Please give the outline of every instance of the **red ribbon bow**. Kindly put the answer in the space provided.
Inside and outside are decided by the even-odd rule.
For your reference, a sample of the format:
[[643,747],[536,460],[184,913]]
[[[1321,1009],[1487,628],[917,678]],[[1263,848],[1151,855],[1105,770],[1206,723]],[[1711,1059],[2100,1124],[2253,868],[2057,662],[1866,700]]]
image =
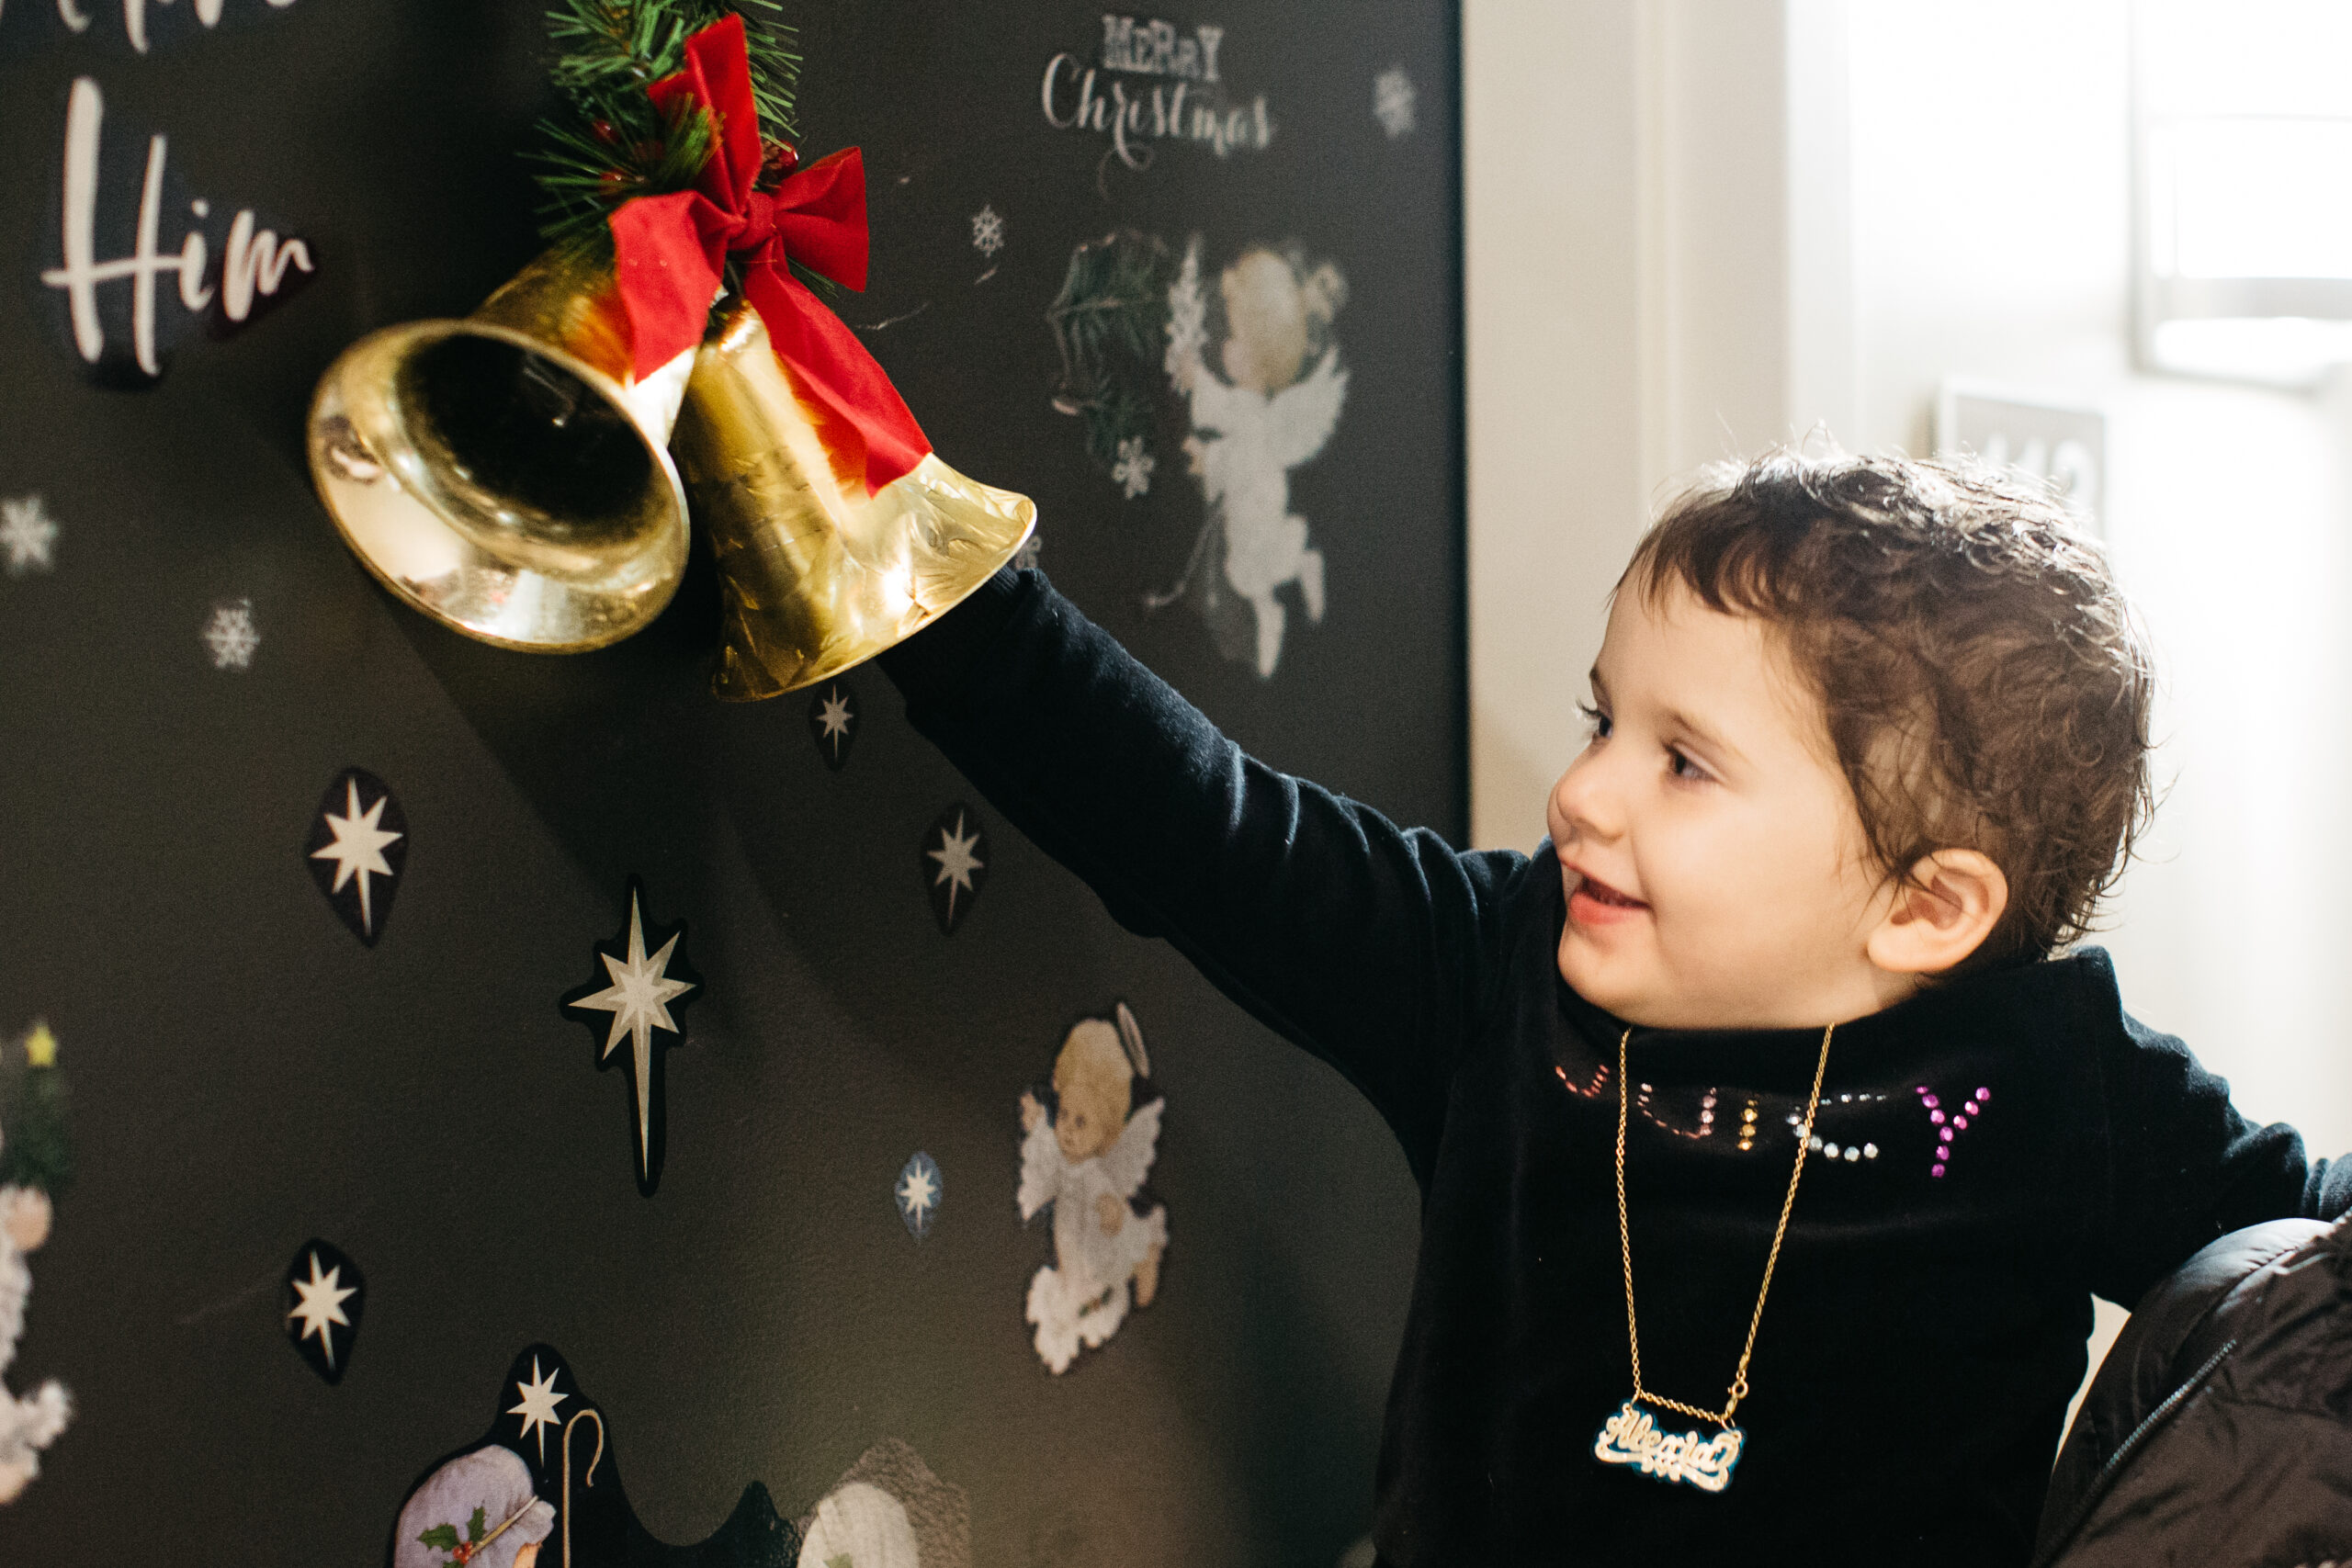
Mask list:
[[754,189],[763,156],[741,17],[732,15],[687,39],[684,68],[648,87],[649,97],[667,114],[683,102],[701,106],[713,123],[718,143],[695,189],[632,199],[611,217],[619,295],[632,326],[635,374],[641,379],[699,343],[729,254],[741,258],[744,299],[759,314],[798,389],[839,415],[837,429],[863,440],[865,480],[870,494],[912,469],[932,448],[883,369],[843,323],[787,271],[786,256],[854,290],[865,287],[868,240],[863,165],[856,147],[836,152],[790,176],[773,194]]

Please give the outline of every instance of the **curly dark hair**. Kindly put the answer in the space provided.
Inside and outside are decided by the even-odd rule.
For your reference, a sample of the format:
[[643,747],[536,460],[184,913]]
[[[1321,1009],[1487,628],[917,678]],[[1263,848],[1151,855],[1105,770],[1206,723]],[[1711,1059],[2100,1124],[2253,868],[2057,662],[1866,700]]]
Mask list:
[[1763,618],[1822,702],[1828,737],[1873,854],[1888,875],[1907,877],[1937,848],[1971,847],[1991,857],[2008,881],[2008,904],[1996,927],[1964,967],[2049,953],[2087,932],[2155,805],[2149,763],[2153,666],[2143,636],[2098,550],[2045,491],[1981,465],[1845,456],[1814,457],[1783,447],[1748,463],[1713,468],[1669,502],[1621,579],[1652,601],[1679,582],[1713,610]]

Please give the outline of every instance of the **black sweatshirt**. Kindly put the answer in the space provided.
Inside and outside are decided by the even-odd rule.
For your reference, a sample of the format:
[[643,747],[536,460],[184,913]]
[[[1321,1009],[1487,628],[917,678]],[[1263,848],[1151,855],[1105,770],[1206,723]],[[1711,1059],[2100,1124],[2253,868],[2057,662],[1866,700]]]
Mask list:
[[[1009,573],[882,660],[915,724],[1023,832],[1089,883],[1122,926],[1176,944],[1227,996],[1351,1080],[1395,1130],[1424,1196],[1418,1277],[1385,1416],[1374,1540],[1394,1565],[1634,1562],[1689,1551],[1722,1562],[2023,1563],[2068,1400],[2083,1375],[2093,1292],[2126,1304],[2220,1233],[2278,1216],[2334,1217],[2352,1204],[2352,1161],[2308,1163],[2293,1130],[2251,1126],[2183,1046],[2122,1012],[2109,961],[2097,949],[1960,979],[1838,1030],[1804,1176],[1737,1415],[1747,1444],[1730,1487],[1714,1495],[1596,1461],[1595,1433],[1632,1391],[1613,1180],[1620,1022],[1570,991],[1555,968],[1565,896],[1553,856],[1467,852],[1250,759],[1033,572]],[[1755,1302],[1821,1042],[1819,1031],[1635,1032],[1626,1179],[1645,1385],[1695,1405],[1720,1408]]]

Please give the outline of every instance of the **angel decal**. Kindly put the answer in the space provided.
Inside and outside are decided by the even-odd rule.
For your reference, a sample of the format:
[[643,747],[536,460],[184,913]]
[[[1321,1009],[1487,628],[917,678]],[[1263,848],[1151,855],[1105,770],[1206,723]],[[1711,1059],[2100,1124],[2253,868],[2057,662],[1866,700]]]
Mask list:
[[1137,1198],[1155,1156],[1164,1101],[1148,1091],[1148,1059],[1138,1023],[1123,1001],[1112,1020],[1084,1019],[1069,1031],[1054,1065],[1050,1111],[1035,1091],[1024,1091],[1020,1101],[1024,1135],[1018,1205],[1024,1223],[1050,1207],[1056,1262],[1038,1270],[1028,1288],[1026,1311],[1038,1353],[1052,1373],[1065,1372],[1081,1348],[1100,1347],[1121,1325],[1131,1306],[1149,1306],[1157,1293],[1167,1234],[1165,1208]]
[[[1183,576],[1173,591],[1148,601],[1155,607],[1195,592],[1223,650],[1271,678],[1280,664],[1287,614],[1276,590],[1295,583],[1309,623],[1320,623],[1326,606],[1324,557],[1309,541],[1307,521],[1289,511],[1288,473],[1320,453],[1337,426],[1349,381],[1328,332],[1347,294],[1345,277],[1329,262],[1311,265],[1296,248],[1250,247],[1224,270],[1218,282],[1225,334],[1219,352],[1223,378],[1204,361],[1211,310],[1201,288],[1200,240],[1191,240],[1170,297],[1165,372],[1188,404],[1192,433],[1183,446],[1204,491],[1207,517]],[[1235,616],[1224,593],[1227,589],[1248,610]]]

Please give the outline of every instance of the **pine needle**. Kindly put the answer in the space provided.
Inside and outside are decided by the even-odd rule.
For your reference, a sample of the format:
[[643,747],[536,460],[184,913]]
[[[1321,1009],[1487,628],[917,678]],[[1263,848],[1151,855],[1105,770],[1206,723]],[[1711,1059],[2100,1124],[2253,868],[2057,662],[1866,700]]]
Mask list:
[[1121,441],[1149,435],[1153,406],[1144,386],[1157,371],[1165,347],[1170,263],[1169,248],[1159,238],[1124,228],[1074,251],[1061,290],[1046,313],[1062,359],[1062,374],[1053,399],[1056,409],[1083,418],[1091,458],[1105,470],[1114,462]]
[[665,117],[646,96],[646,87],[682,68],[686,40],[701,28],[732,15],[742,16],[762,141],[790,143],[798,136],[795,105],[801,56],[791,47],[792,29],[781,20],[781,0],[554,0],[546,20],[553,51],[548,76],[561,103],[540,125],[541,146],[530,155],[542,193],[541,231],[551,243],[597,247],[609,243],[608,218],[620,205],[638,197],[692,188],[716,148],[716,127],[698,107]]

